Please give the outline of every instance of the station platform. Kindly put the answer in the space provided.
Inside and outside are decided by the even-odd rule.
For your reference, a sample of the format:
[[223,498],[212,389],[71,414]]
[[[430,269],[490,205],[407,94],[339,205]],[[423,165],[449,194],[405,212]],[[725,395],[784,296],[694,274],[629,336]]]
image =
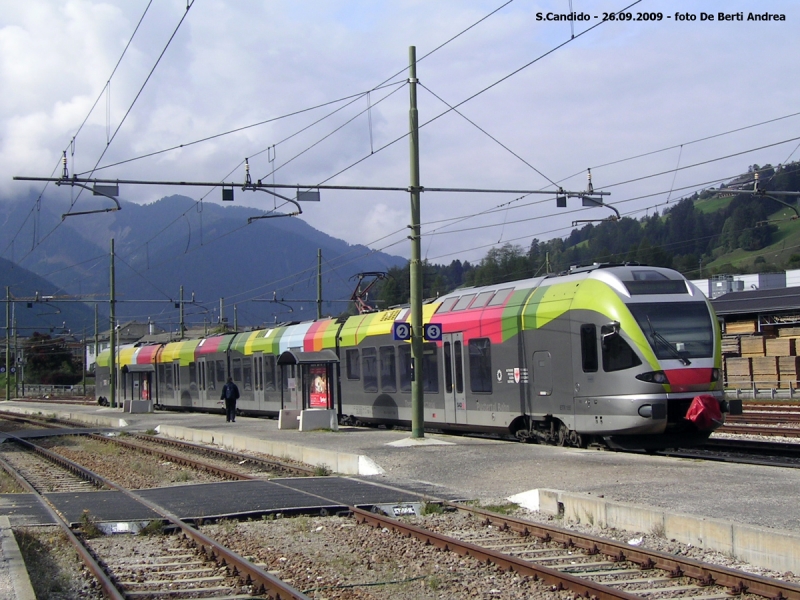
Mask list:
[[166,411],[136,415],[105,407],[15,402],[0,402],[0,411],[53,415],[93,426],[131,432],[156,431],[162,435],[236,449],[257,451],[332,469],[334,473],[366,482],[419,491],[427,498],[462,498],[499,502],[509,498],[533,510],[560,515],[566,520],[590,522],[635,532],[664,532],[668,538],[735,555],[755,564],[782,571],[800,572],[800,508],[796,497],[800,486],[800,469],[726,463],[589,449],[585,450],[527,444],[489,438],[427,434],[423,440],[411,440],[408,431],[350,427],[342,427],[337,431],[279,430],[276,420],[240,417],[233,423],[226,423],[223,415]]

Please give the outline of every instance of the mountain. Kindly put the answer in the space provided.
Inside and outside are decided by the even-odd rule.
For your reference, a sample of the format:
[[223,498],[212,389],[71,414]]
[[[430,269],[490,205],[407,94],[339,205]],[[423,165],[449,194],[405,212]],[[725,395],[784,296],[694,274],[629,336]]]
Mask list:
[[[219,322],[220,299],[224,299],[224,317],[233,322],[233,304],[240,327],[289,320],[304,320],[315,316],[317,252],[321,248],[323,260],[323,314],[335,315],[345,311],[356,283],[349,278],[362,271],[383,271],[405,264],[406,260],[328,236],[296,218],[268,218],[248,224],[248,218],[267,214],[251,208],[194,202],[191,198],[175,195],[144,206],[121,201],[122,210],[61,219],[69,206],[52,201],[35,204],[35,198],[0,202],[0,232],[3,240],[12,240],[2,255],[52,282],[56,294],[108,299],[110,284],[110,246],[114,239],[116,312],[119,320],[153,321],[172,331],[178,326],[179,312],[175,306],[183,285],[186,325]],[[81,199],[81,211],[110,205],[109,199]],[[107,301],[100,308],[107,315]],[[283,303],[270,302],[275,298]]]
[[[94,331],[94,309],[90,305],[80,302],[66,302],[62,291],[57,286],[32,272],[0,257],[0,282],[2,282],[2,299],[6,298],[6,286],[9,286],[12,298],[10,312],[11,326],[16,320],[16,329],[20,337],[28,337],[35,332],[46,334],[60,334],[69,332],[80,337],[84,328],[88,335],[92,335]],[[30,301],[38,296],[39,301]],[[5,315],[3,315],[3,326],[5,326]],[[52,297],[52,301],[47,300]]]

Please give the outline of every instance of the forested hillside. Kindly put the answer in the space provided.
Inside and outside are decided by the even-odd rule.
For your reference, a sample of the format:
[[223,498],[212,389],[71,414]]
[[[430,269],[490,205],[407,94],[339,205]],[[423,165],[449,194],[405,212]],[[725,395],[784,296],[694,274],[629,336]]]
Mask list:
[[[764,194],[735,194],[719,195],[710,190],[681,199],[669,208],[638,220],[626,217],[616,221],[609,220],[574,229],[568,237],[542,241],[535,238],[527,248],[509,244],[492,250],[477,264],[456,260],[447,265],[424,264],[424,297],[434,297],[462,285],[485,285],[564,271],[573,265],[583,265],[595,262],[632,262],[674,268],[689,278],[699,278],[724,273],[769,272],[800,267],[800,222],[797,218],[797,197],[769,197],[769,191],[800,191],[800,163],[793,162],[779,167],[751,165],[745,173],[720,187],[753,190],[756,172]],[[393,269],[378,293],[383,306],[408,303],[408,266]]]

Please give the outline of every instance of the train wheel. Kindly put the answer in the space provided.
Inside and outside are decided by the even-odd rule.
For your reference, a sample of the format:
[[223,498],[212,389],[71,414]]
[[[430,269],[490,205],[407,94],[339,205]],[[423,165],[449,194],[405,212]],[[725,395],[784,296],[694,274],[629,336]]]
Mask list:
[[558,429],[557,440],[557,446],[565,446],[569,436],[569,432],[565,424],[562,423]]

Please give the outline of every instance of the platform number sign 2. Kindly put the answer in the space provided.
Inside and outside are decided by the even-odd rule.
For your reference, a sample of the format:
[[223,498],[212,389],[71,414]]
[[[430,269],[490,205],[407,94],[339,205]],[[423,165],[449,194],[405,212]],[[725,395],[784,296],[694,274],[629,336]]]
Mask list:
[[409,323],[401,322],[394,322],[392,329],[392,337],[394,341],[406,341],[411,339],[411,327]]

